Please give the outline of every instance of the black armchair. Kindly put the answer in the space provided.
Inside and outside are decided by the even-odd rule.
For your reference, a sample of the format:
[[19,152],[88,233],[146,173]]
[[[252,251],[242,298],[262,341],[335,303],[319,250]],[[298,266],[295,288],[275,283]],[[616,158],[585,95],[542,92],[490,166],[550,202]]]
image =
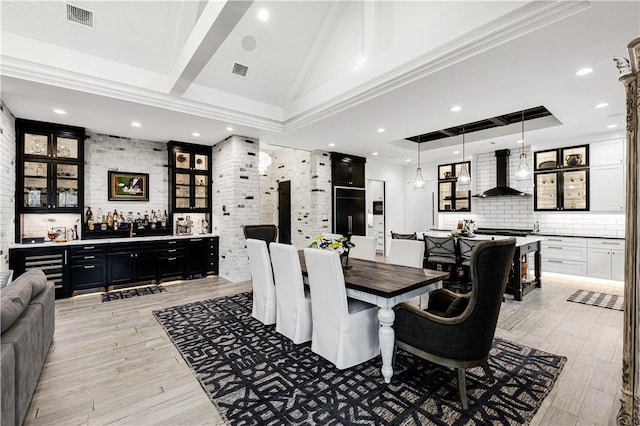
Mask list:
[[392,231],[391,234],[392,239],[402,239],[413,240],[417,240],[417,235],[415,232],[411,234],[404,234],[396,233]]
[[247,225],[243,226],[243,232],[246,240],[250,238],[260,240],[267,242],[267,247],[270,242],[277,242],[277,232],[278,234],[277,226],[273,224],[261,224],[259,225]]
[[457,369],[459,393],[463,409],[468,409],[466,390],[465,369],[482,365],[488,373],[487,361],[494,337],[498,316],[510,270],[515,248],[515,238],[493,241],[484,241],[476,245],[471,257],[471,292],[465,295],[460,295],[445,289],[439,289],[430,294],[428,309],[423,311],[409,304],[400,304],[394,309],[396,317],[394,325],[396,340],[396,347],[400,348],[437,364]]

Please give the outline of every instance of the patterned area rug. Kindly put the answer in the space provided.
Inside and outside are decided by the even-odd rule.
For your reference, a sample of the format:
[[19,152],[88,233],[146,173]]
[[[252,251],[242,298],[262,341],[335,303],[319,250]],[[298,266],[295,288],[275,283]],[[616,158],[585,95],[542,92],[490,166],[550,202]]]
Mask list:
[[568,301],[605,308],[610,309],[624,311],[624,300],[623,296],[614,295],[605,293],[582,290],[577,290],[566,300]]
[[102,294],[102,303],[106,302],[116,300],[132,298],[133,297],[159,293],[167,291],[166,289],[160,285],[152,286],[110,291]]
[[296,345],[276,332],[274,326],[265,326],[251,317],[251,292],[203,301],[156,311],[154,314],[194,373],[203,388],[228,424],[323,424],[345,425],[350,424],[387,425],[440,424],[452,425],[489,424],[525,424],[529,422],[553,386],[567,358],[496,338],[489,361],[490,367],[497,381],[493,386],[486,382],[483,369],[475,368],[467,371],[469,411],[461,411],[454,372],[423,360],[403,351],[398,351],[395,360],[395,372],[391,385],[384,384],[380,373],[381,360],[379,356],[370,361],[346,370],[338,370],[330,363],[312,352],[309,344]]

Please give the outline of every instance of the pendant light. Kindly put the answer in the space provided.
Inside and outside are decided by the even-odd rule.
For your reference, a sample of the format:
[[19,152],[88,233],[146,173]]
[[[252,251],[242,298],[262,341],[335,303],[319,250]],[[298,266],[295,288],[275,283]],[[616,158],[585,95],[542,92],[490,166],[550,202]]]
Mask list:
[[460,171],[458,175],[457,180],[458,186],[466,186],[470,184],[471,179],[467,163],[465,163],[465,132],[463,127],[462,132],[462,159],[463,163],[461,165]]
[[418,190],[423,189],[425,188],[425,184],[421,169],[420,151],[420,142],[417,143],[418,151],[418,160],[416,173],[416,177],[414,181],[414,190]]
[[524,149],[525,142],[524,117],[524,109],[522,112],[521,128],[522,130],[521,151],[520,158],[520,162],[516,172],[516,180],[527,180],[531,177],[531,173],[529,168],[527,156]]

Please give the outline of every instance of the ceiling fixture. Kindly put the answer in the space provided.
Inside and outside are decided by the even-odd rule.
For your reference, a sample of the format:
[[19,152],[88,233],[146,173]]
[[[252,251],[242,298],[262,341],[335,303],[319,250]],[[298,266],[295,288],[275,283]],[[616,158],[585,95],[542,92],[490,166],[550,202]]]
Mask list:
[[233,128],[231,127],[227,127],[226,130],[229,131],[233,131]]
[[62,109],[61,109],[58,108],[53,110],[55,113],[63,115],[66,114],[66,111]]
[[258,13],[258,17],[260,21],[264,22],[268,21],[269,17],[269,12],[265,9],[261,9]]
[[601,103],[599,103],[594,107],[598,109],[607,107],[609,104],[605,102]]
[[456,106],[451,107],[450,111],[452,112],[456,112],[461,111],[462,108],[461,107],[456,105]]
[[619,126],[616,124],[611,124],[606,127],[609,129],[617,128]]
[[524,110],[522,113],[522,119],[521,124],[522,132],[521,147],[520,162],[516,172],[516,180],[526,180],[530,178],[531,173],[529,168],[527,156],[524,149],[525,141],[525,132],[524,127],[525,123],[524,114]]
[[593,69],[588,67],[586,67],[581,69],[576,72],[576,76],[584,76],[589,74],[593,72]]
[[465,158],[465,132],[463,127],[462,132],[462,159],[463,163],[461,165],[460,171],[457,178],[457,182],[459,186],[466,186],[470,184],[471,180],[470,173],[469,174],[468,163],[464,162]]
[[420,143],[417,143],[418,150],[417,163],[416,176],[414,182],[414,187],[413,185],[414,190],[418,190],[423,189],[425,188],[425,184],[421,168],[420,151],[421,151],[420,147],[421,147]]
[[328,146],[331,147],[335,147],[336,144],[334,143],[329,143]]
[[378,152],[373,152],[372,154],[373,156],[377,156],[378,154]]
[[200,133],[196,132],[192,133],[192,136],[197,137],[201,136],[200,135]]
[[377,131],[379,133],[383,133],[387,130],[384,128],[378,128]]
[[248,66],[243,65],[236,62],[233,66],[232,73],[232,74],[237,75],[245,78],[248,71]]
[[84,27],[90,29],[95,30],[95,19],[94,12],[88,9],[79,7],[70,3],[66,3],[66,21],[70,23]]
[[136,127],[141,127],[141,123],[137,122],[133,121],[135,122],[131,122],[131,126]]

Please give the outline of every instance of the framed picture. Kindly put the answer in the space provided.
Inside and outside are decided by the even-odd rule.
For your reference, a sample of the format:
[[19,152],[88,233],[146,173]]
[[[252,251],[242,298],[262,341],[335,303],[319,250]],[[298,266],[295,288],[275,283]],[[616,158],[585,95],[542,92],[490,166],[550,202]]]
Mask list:
[[109,185],[108,198],[109,201],[149,201],[149,175],[142,173],[135,173],[115,171],[108,171],[108,178]]

